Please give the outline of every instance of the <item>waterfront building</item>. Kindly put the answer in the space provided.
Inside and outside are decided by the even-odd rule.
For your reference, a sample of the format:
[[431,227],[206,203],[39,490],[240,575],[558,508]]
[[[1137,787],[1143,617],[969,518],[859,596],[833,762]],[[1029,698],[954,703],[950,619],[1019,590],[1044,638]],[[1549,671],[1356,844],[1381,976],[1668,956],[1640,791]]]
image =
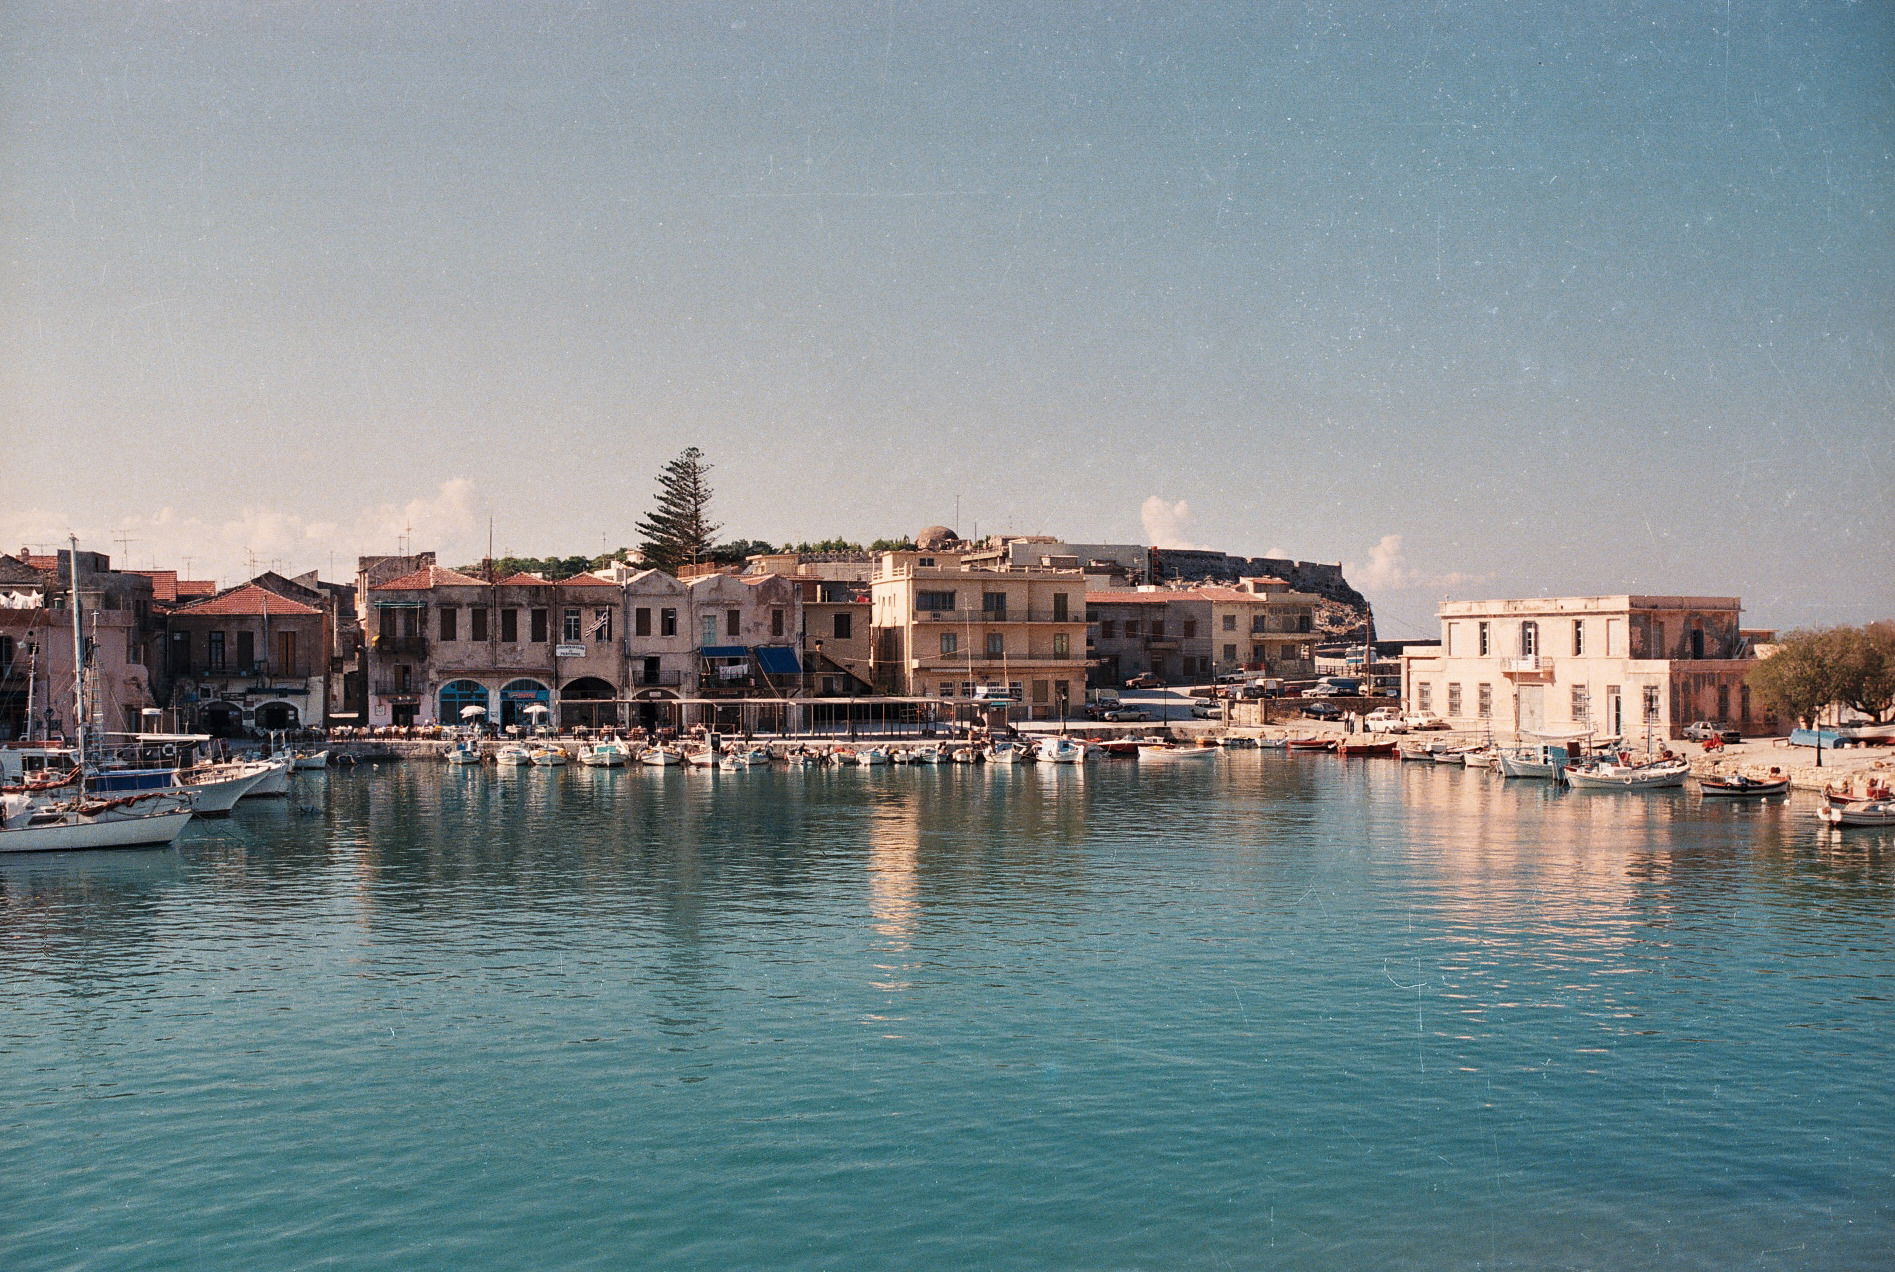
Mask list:
[[275,731],[324,724],[334,635],[332,616],[323,593],[272,574],[175,606],[165,616],[164,673],[169,685],[169,699],[183,727],[226,737],[248,730]]
[[[0,556],[0,692],[0,740],[27,736],[70,735],[74,726],[72,692],[74,673],[70,618],[73,553],[35,554],[23,550],[18,556]],[[84,632],[90,651],[91,724],[94,729],[132,732],[144,728],[144,712],[157,706],[150,666],[155,652],[151,580],[138,574],[113,570],[106,554],[79,551],[76,562]]]
[[1314,676],[1314,615],[1320,597],[1294,590],[1281,579],[1245,578],[1235,586],[1202,586],[1179,589],[1138,588],[1088,592],[1086,597],[1093,684],[1113,686],[1132,676],[1149,673],[1171,683],[1205,682],[1220,674],[1245,670],[1288,679]]
[[666,571],[617,563],[598,574],[620,587],[624,598],[623,645],[626,658],[624,680],[628,701],[626,724],[653,729],[680,724],[679,703],[695,695],[698,659],[690,587]]
[[801,645],[807,693],[822,697],[874,692],[871,674],[871,582],[877,558],[864,551],[758,555],[750,558],[745,574],[777,574],[787,577],[801,592],[802,638]]
[[1440,606],[1441,645],[1405,649],[1402,655],[1402,697],[1409,710],[1435,713],[1455,728],[1503,733],[1583,728],[1636,741],[1647,734],[1660,741],[1677,737],[1685,724],[1701,719],[1721,721],[1749,732],[1767,732],[1775,723],[1754,704],[1744,678],[1756,662],[1750,638],[1739,626],[1740,598],[1638,595],[1447,602]]
[[[696,696],[713,707],[706,722],[722,728],[746,727],[780,731],[790,717],[785,704],[802,693],[802,670],[799,652],[803,621],[801,589],[781,574],[743,575],[722,571],[691,578],[687,583],[698,657]],[[744,714],[736,705],[743,700],[767,705]]]
[[1031,719],[1058,719],[1083,697],[1086,668],[1086,575],[1078,569],[1023,567],[972,568],[957,548],[948,548],[883,553],[871,582],[872,667],[877,687],[885,693],[958,702],[976,700],[977,691],[1010,692],[1022,701]]
[[1131,587],[1149,582],[1150,548],[1137,544],[1070,543],[1048,535],[993,535],[978,543],[961,545],[963,562],[972,569],[1009,568],[1078,569],[1086,574],[1092,587]]

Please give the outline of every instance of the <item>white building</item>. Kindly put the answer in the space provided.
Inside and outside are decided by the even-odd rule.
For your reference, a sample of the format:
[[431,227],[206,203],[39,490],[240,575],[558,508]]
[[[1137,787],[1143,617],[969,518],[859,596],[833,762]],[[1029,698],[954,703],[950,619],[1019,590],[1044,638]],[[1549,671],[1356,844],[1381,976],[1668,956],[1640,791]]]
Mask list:
[[1441,605],[1442,641],[1440,647],[1411,647],[1402,654],[1402,697],[1410,710],[1436,713],[1455,728],[1504,734],[1585,727],[1601,734],[1669,740],[1694,719],[1721,721],[1754,733],[1770,728],[1774,722],[1753,712],[1745,677],[1755,662],[1749,638],[1739,627],[1739,598],[1619,595],[1451,602]]

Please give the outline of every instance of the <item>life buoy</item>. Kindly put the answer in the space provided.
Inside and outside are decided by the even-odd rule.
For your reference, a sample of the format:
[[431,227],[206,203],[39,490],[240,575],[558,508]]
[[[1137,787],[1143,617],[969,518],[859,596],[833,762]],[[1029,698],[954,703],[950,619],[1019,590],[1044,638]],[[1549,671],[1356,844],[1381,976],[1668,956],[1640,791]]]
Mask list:
[[176,745],[167,743],[162,746],[160,753],[163,758],[175,758],[177,754],[177,750]]

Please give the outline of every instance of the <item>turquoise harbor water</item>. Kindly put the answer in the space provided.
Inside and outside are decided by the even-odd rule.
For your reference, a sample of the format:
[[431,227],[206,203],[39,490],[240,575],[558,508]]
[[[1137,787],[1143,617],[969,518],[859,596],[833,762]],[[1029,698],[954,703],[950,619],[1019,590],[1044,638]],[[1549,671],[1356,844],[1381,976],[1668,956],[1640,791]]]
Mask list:
[[1563,794],[1442,767],[1249,752],[1176,772],[1120,761],[1075,768],[904,768],[732,773],[454,770],[419,764],[301,776],[295,798],[192,829],[179,850],[0,863],[0,1269],[597,1268],[1868,1268],[1894,1260],[1895,836],[1819,830],[1805,801],[1706,806],[1696,795]]

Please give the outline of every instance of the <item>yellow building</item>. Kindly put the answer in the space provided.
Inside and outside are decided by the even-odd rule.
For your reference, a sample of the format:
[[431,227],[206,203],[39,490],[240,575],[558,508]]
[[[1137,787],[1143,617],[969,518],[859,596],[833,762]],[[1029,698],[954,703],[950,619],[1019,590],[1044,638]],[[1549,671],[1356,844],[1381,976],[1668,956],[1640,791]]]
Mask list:
[[974,569],[959,550],[885,552],[871,578],[872,665],[877,686],[885,693],[942,700],[951,704],[1007,692],[1024,703],[1031,719],[1055,719],[1077,709],[1084,695],[1086,663],[1086,576],[1080,569],[1016,568]]

